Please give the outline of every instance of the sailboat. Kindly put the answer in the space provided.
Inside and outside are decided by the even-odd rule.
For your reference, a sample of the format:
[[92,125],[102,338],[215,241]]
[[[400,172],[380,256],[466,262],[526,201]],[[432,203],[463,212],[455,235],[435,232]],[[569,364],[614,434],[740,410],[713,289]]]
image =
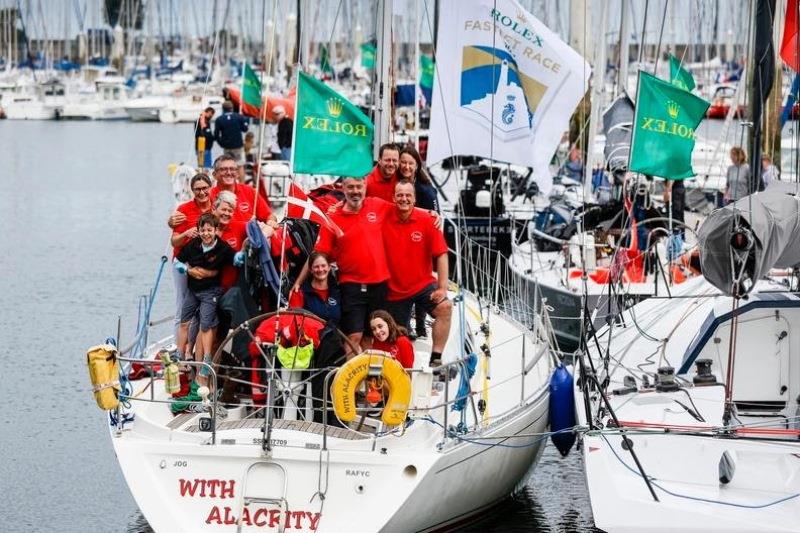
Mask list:
[[[541,456],[548,435],[549,385],[552,372],[560,364],[551,347],[553,336],[544,307],[531,307],[532,300],[497,251],[470,241],[457,221],[445,220],[457,237],[457,248],[451,251],[461,284],[450,285],[454,304],[453,323],[441,367],[428,367],[431,345],[424,339],[415,340],[416,360],[409,372],[390,372],[393,363],[380,353],[369,352],[357,355],[342,367],[312,368],[304,372],[273,366],[279,341],[263,337],[285,318],[312,321],[315,317],[296,312],[267,313],[246,320],[223,340],[217,355],[241,343],[250,345],[262,367],[223,376],[209,367],[211,388],[199,391],[204,400],[192,403],[190,411],[173,417],[166,387],[175,385],[175,369],[169,361],[170,336],[151,344],[150,317],[143,317],[135,343],[138,358],[110,343],[92,350],[99,361],[142,365],[151,371],[137,381],[128,380],[124,371],[119,399],[104,377],[95,377],[98,402],[109,410],[111,440],[125,479],[144,516],[155,530],[172,532],[285,530],[314,531],[426,531],[454,527],[479,514],[511,493]],[[212,391],[242,386],[254,394],[241,393],[224,404]],[[311,380],[324,376],[323,398],[311,398]],[[372,378],[382,379],[388,387],[388,398],[380,399],[382,388],[366,388]],[[473,293],[462,289],[467,278],[484,291]],[[314,410],[314,400],[327,407],[330,390],[334,407]],[[387,22],[391,16],[391,2],[381,2]]]
[[588,341],[588,353],[579,359],[579,378],[574,391],[579,425],[585,428],[581,448],[595,525],[608,532],[707,531],[743,532],[795,530],[800,494],[798,455],[800,364],[794,331],[800,321],[797,276],[798,199],[795,191],[771,191],[748,197],[712,214],[700,229],[704,277],[693,278],[675,290],[674,298],[651,298],[622,313],[620,321],[597,332]]
[[[582,427],[581,448],[595,525],[608,532],[712,531],[739,532],[789,532],[797,529],[800,469],[797,459],[800,448],[800,378],[796,331],[798,320],[800,209],[797,184],[776,183],[764,192],[751,194],[711,213],[697,232],[702,276],[687,281],[669,297],[653,298],[632,307],[598,332],[590,328],[585,351],[577,358],[578,376],[574,390],[578,422]],[[752,97],[748,105],[753,123],[751,166],[759,165],[761,108],[769,93],[775,68],[772,46],[772,10],[766,1],[753,3],[754,36]]]

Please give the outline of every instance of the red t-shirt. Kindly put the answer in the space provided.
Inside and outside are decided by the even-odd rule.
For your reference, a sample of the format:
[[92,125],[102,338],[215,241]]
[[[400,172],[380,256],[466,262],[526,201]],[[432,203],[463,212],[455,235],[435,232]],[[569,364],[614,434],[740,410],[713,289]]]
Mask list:
[[432,273],[433,259],[448,252],[447,244],[441,231],[434,226],[434,219],[426,211],[415,208],[407,220],[401,221],[396,208],[388,215],[383,226],[383,232],[387,261],[390,274],[388,285],[387,300],[394,301],[409,298],[437,280]]
[[388,352],[406,369],[413,367],[415,358],[413,345],[407,336],[401,336],[396,339],[395,343],[373,339],[372,345],[372,349]]
[[[249,185],[237,183],[232,191],[236,196],[237,200],[233,218],[237,220],[249,221],[252,217],[255,194],[255,189]],[[270,206],[260,195],[257,200],[257,219],[261,221],[267,221],[271,213]],[[211,189],[210,194],[212,205],[216,200],[217,196],[221,190],[219,184]]]
[[[176,210],[186,215],[186,220],[181,224],[177,226],[173,229],[173,234],[180,234],[196,226],[198,220],[203,213],[211,211],[211,203],[206,211],[202,210],[194,200],[190,200],[178,206]],[[183,246],[173,247],[173,257],[177,257],[177,256]]]
[[371,284],[386,281],[390,276],[384,248],[383,223],[387,215],[394,209],[393,205],[378,198],[365,198],[363,205],[358,213],[347,212],[341,206],[327,216],[344,232],[340,238],[323,228],[315,249],[326,253],[339,265],[339,283],[360,283]]
[[[246,223],[242,221],[232,220],[228,225],[219,232],[220,239],[227,243],[236,252],[240,251],[246,238]],[[226,290],[234,285],[238,278],[240,268],[229,264],[224,266],[222,270],[220,283],[222,288]]]
[[397,181],[397,173],[393,174],[388,181],[383,176],[377,164],[366,178],[366,196],[380,198],[388,202],[394,202],[394,191]]

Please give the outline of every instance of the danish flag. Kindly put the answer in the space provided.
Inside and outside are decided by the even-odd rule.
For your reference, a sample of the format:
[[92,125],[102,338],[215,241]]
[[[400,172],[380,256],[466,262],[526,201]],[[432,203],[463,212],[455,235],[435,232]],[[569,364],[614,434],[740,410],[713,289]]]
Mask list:
[[308,196],[300,187],[291,182],[287,202],[287,216],[291,218],[300,218],[310,220],[317,223],[331,231],[338,237],[343,236],[343,231],[332,221],[328,217]]

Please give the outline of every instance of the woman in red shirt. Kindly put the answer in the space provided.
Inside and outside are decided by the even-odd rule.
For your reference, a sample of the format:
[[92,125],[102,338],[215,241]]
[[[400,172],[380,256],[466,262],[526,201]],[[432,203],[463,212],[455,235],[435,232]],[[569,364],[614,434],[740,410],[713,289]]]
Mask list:
[[398,325],[390,314],[383,310],[378,310],[373,312],[370,318],[370,327],[373,339],[371,349],[388,352],[394,358],[406,369],[412,368],[414,364],[414,349],[412,344],[407,336],[407,332],[405,328]]

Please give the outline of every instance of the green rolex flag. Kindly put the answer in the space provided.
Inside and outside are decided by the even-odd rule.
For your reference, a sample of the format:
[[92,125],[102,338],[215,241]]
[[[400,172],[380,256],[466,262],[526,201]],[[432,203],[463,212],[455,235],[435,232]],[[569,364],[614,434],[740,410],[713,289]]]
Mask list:
[[419,83],[421,87],[428,88],[433,88],[434,70],[434,61],[430,56],[424,55],[420,55],[420,79]]
[[253,69],[245,62],[243,68],[242,97],[242,103],[261,108],[261,84],[258,77]]
[[293,170],[297,173],[317,174],[341,176],[363,177],[373,169],[372,148],[374,128],[368,117],[355,106],[322,82],[302,72],[298,72],[297,105],[295,120],[293,151]]
[[330,56],[329,51],[327,46],[321,44],[320,53],[320,68],[323,73],[334,74],[334,70],[330,62]]
[[670,80],[672,84],[687,91],[692,91],[695,87],[695,83],[692,75],[681,66],[681,62],[674,56],[670,54],[669,58],[670,70]]
[[695,143],[695,130],[704,117],[710,103],[686,91],[647,73],[640,72],[639,85],[636,104],[629,171],[672,179],[685,179],[695,175],[690,162]]
[[376,51],[376,46],[371,43],[365,43],[361,45],[361,67],[368,69],[372,69],[375,67]]

